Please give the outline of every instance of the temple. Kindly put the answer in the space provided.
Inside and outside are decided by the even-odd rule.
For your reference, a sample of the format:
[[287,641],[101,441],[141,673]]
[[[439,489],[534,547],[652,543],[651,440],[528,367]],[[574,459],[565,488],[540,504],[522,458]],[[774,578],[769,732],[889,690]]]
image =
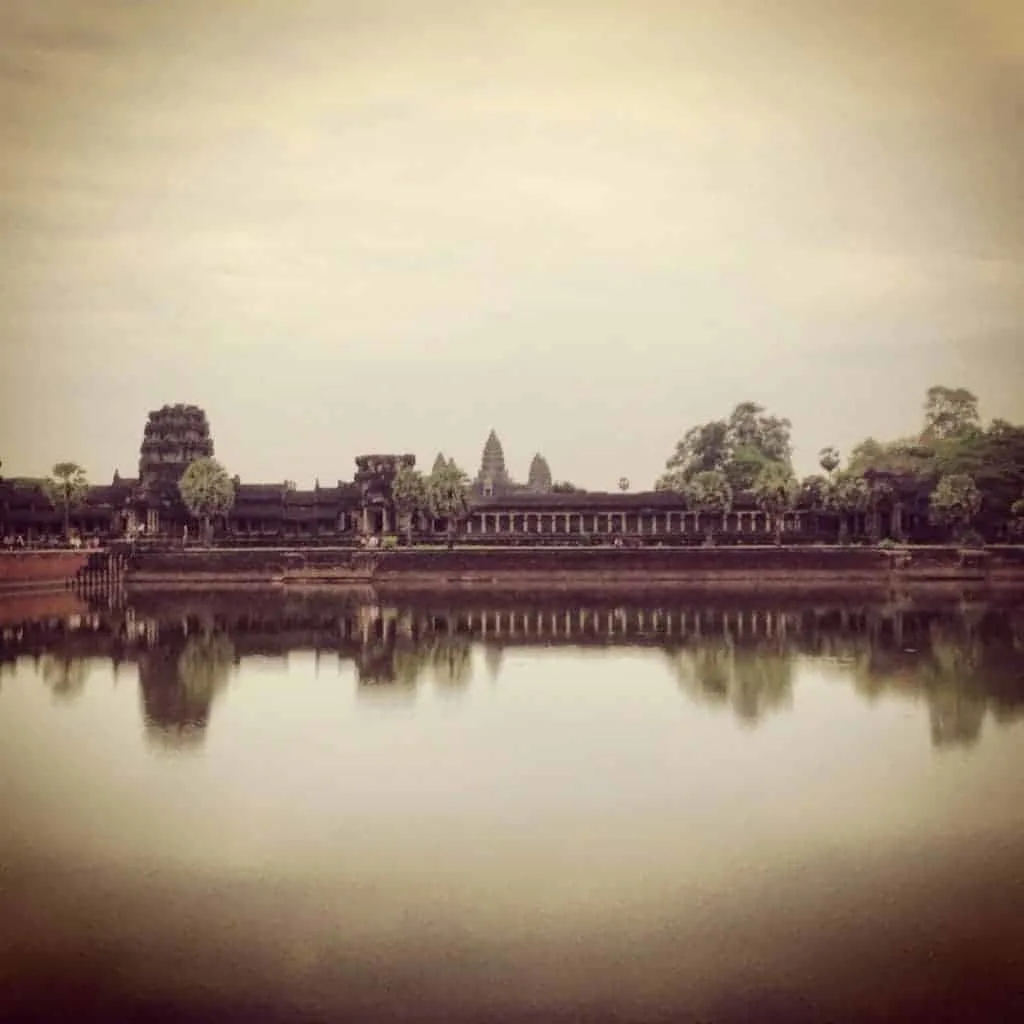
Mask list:
[[[483,448],[480,467],[470,486],[467,514],[457,523],[460,544],[604,543],[658,544],[701,543],[712,530],[718,543],[770,543],[775,533],[773,520],[749,495],[737,494],[727,514],[690,509],[680,495],[670,491],[616,492],[564,491],[552,483],[551,469],[542,454],[534,455],[525,485],[511,479],[497,432],[491,429]],[[401,514],[392,497],[392,482],[401,466],[415,467],[412,454],[369,454],[357,456],[354,478],[302,491],[289,481],[247,484],[234,477],[235,497],[231,511],[217,525],[218,535],[235,543],[280,543],[357,544],[368,538],[399,534]],[[85,499],[70,510],[70,525],[79,536],[107,540],[140,530],[149,538],[182,538],[194,521],[182,503],[176,484],[192,459],[214,455],[214,444],[204,411],[193,405],[173,405],[151,412],[144,428],[136,478],[123,478],[116,470],[110,483],[91,487]],[[842,529],[850,539],[934,540],[928,516],[927,495],[895,476],[883,501],[875,509],[846,515],[804,504],[782,514],[783,538],[788,543],[836,543]],[[40,480],[0,480],[0,534],[33,542],[56,539],[63,530],[63,513],[52,505]],[[415,513],[411,536],[416,541],[445,536],[449,524],[422,511]],[[439,452],[434,467],[446,460]]]

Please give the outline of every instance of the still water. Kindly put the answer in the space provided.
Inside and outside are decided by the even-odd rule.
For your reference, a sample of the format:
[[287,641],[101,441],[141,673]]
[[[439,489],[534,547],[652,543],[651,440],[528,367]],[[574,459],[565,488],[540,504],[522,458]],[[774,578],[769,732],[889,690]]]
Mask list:
[[67,594],[0,603],[0,1018],[184,1020],[1004,1020],[1024,1019],[1024,618],[1019,600],[981,601],[968,595],[786,598],[762,595],[527,599],[446,596],[360,600],[329,592],[121,595],[92,605]]

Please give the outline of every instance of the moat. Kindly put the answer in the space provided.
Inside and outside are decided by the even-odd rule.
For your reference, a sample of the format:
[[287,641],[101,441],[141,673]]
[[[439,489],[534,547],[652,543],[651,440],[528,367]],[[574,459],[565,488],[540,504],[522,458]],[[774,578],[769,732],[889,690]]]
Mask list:
[[0,1002],[13,1019],[264,1020],[1014,1020],[1024,1009],[1024,803],[1024,616],[1020,592],[822,593],[584,594],[519,597],[506,593],[369,594],[253,588],[228,591],[115,591],[86,599],[69,591],[0,598],[0,767],[6,815],[0,838]]

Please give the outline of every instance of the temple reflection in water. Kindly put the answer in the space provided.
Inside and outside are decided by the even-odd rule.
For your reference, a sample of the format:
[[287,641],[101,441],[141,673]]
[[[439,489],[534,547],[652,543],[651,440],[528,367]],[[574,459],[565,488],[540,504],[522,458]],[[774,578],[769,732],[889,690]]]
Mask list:
[[851,601],[849,597],[808,601],[760,595],[698,595],[654,603],[639,597],[581,595],[530,602],[507,595],[439,595],[379,600],[319,591],[116,595],[103,605],[80,603],[23,622],[9,612],[0,629],[0,672],[20,658],[37,659],[39,677],[63,700],[83,692],[92,659],[109,659],[117,672],[125,664],[136,665],[146,732],[157,744],[190,747],[202,741],[217,695],[227,687],[237,667],[249,658],[285,658],[295,651],[313,654],[319,671],[326,659],[352,664],[359,693],[413,694],[426,682],[456,693],[470,684],[480,653],[485,676],[498,679],[504,652],[532,648],[649,648],[660,653],[683,693],[702,707],[729,709],[740,722],[752,724],[790,705],[795,665],[811,660],[849,681],[866,699],[892,694],[926,702],[935,747],[975,742],[989,713],[997,722],[1020,716],[1024,703],[1024,613],[1016,601],[992,604],[956,597]]

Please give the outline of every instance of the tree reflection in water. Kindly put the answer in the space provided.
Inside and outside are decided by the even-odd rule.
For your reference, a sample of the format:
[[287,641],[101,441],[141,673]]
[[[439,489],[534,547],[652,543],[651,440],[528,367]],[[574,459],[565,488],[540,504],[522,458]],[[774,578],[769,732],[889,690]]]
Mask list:
[[63,701],[75,699],[82,694],[89,672],[89,665],[86,659],[57,654],[46,654],[40,659],[39,670],[44,683],[49,687],[55,700]]
[[769,712],[787,707],[791,704],[793,658],[788,652],[770,648],[753,646],[738,646],[732,637],[706,638],[691,648],[670,649],[666,652],[681,687],[697,703],[730,708],[742,722],[753,726]]
[[215,594],[140,598],[126,608],[104,608],[89,618],[89,629],[70,628],[68,622],[28,622],[3,632],[0,665],[27,654],[38,659],[40,677],[59,699],[81,694],[88,674],[86,658],[105,656],[119,663],[137,661],[147,733],[164,746],[193,746],[203,735],[215,700],[237,662],[253,655],[282,657],[295,650],[334,655],[354,665],[359,690],[413,695],[425,679],[442,692],[463,693],[473,679],[474,647],[480,647],[489,677],[498,679],[504,652],[513,647],[586,648],[632,647],[661,651],[682,691],[700,706],[727,710],[748,726],[791,707],[796,663],[825,662],[845,676],[868,702],[900,695],[926,703],[935,747],[976,743],[988,715],[998,722],[1016,721],[1024,711],[1024,614],[1017,599],[989,605],[976,601],[896,596],[880,601],[841,598],[800,603],[756,595],[693,597],[660,604],[594,597],[529,605],[502,597],[422,597],[387,604],[359,601],[330,593],[265,594]]
[[183,636],[175,630],[153,649],[139,657],[139,674],[147,736],[159,746],[172,749],[193,749],[201,742],[208,724],[214,697],[225,687],[235,662],[235,651],[230,636],[207,629],[198,634]]

